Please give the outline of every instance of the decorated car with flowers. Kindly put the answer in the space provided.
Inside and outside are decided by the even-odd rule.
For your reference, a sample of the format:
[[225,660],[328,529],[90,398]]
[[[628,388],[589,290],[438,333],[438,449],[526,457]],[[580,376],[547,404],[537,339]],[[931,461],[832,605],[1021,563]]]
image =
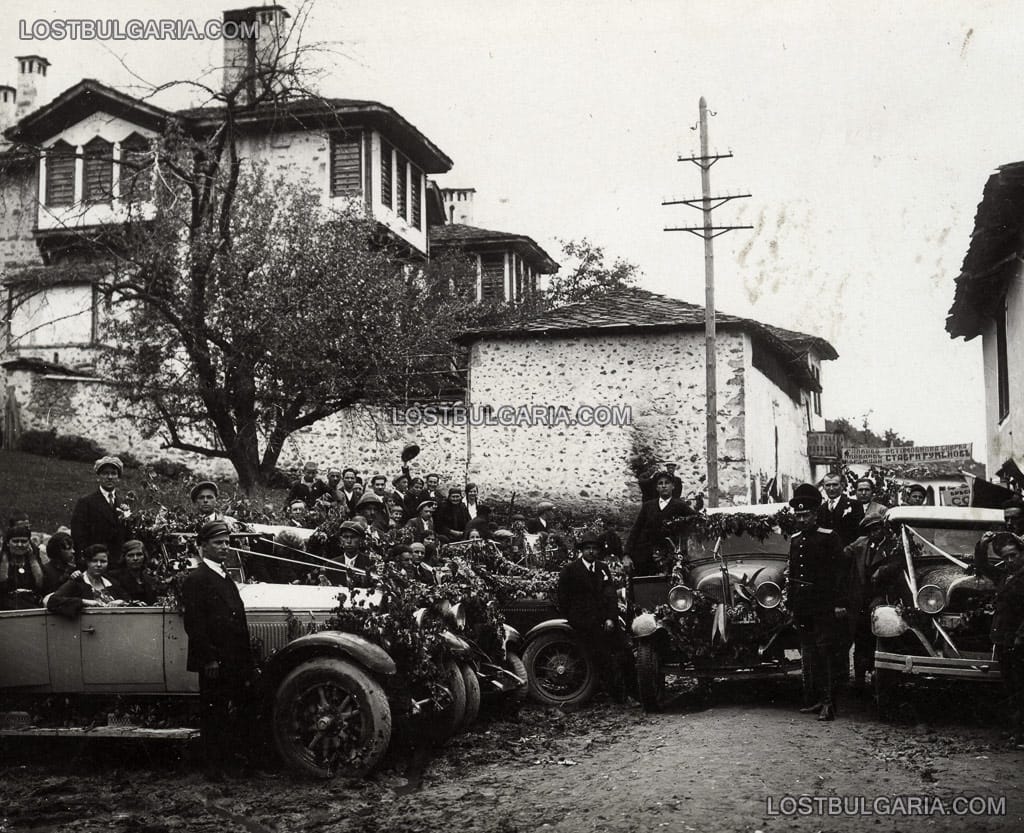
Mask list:
[[661,709],[666,695],[666,674],[697,679],[705,692],[715,678],[781,678],[800,670],[799,640],[784,601],[785,574],[790,543],[782,530],[790,531],[792,518],[784,503],[708,510],[707,514],[687,521],[687,527],[666,542],[668,574],[632,578],[631,585],[635,615],[630,626],[635,647],[638,694],[646,711]]
[[883,603],[873,606],[871,621],[876,643],[873,680],[877,707],[883,716],[889,713],[903,683],[936,681],[993,683],[1000,681],[998,663],[994,660],[990,636],[996,587],[989,578],[974,573],[974,550],[984,533],[1004,529],[1003,513],[997,509],[919,506],[901,506],[890,509],[886,518],[889,558],[876,574],[875,584]]
[[[265,730],[280,759],[291,768],[315,777],[365,774],[382,761],[396,724],[423,727],[434,741],[468,726],[465,680],[471,675],[472,650],[466,641],[448,631],[446,621],[418,621],[415,602],[387,572],[373,589],[246,582],[245,567],[254,558],[244,533],[232,537],[238,562],[228,570],[238,584],[260,670],[248,719]],[[187,568],[187,558],[166,562],[168,595],[157,606],[119,605],[87,608],[73,619],[41,608],[0,612],[0,735],[73,735],[131,737],[189,737],[196,705],[198,692],[198,675],[187,670],[187,637],[174,587]],[[176,548],[190,533],[173,533]]]

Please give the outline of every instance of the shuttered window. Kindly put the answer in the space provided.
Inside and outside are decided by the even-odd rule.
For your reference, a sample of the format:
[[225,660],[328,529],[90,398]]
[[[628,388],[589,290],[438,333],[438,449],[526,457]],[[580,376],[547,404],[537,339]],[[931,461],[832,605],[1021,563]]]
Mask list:
[[362,138],[359,132],[333,136],[331,140],[331,196],[358,196],[362,194]]
[[407,188],[408,172],[408,162],[399,154],[396,169],[396,211],[401,218],[408,219],[408,192]]
[[113,144],[97,136],[84,146],[84,161],[83,202],[110,202],[112,198],[113,154]]
[[74,186],[75,164],[74,148],[63,141],[58,141],[46,152],[46,206],[58,206],[71,205],[74,200]]
[[392,174],[393,168],[392,147],[388,142],[381,140],[381,203],[390,209],[393,205],[393,195]]
[[411,224],[418,230],[422,230],[422,190],[421,173],[415,166],[411,166]]
[[504,253],[481,255],[481,301],[485,302],[492,301],[500,301],[504,299],[505,262]]
[[120,198],[125,201],[134,202],[147,200],[151,197],[152,187],[153,160],[148,140],[134,132],[121,143],[120,186]]

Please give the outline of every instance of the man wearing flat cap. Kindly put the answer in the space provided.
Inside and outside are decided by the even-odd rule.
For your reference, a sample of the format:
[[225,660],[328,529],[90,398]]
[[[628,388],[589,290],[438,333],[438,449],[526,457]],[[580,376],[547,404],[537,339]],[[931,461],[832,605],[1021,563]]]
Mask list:
[[435,527],[433,516],[437,506],[437,502],[431,499],[426,499],[421,501],[416,508],[416,516],[411,519],[406,525],[406,529],[410,531],[415,541],[422,543],[424,536],[427,531],[435,531]]
[[695,511],[686,500],[673,496],[674,482],[673,476],[667,471],[661,471],[653,477],[657,497],[643,503],[628,537],[622,560],[623,570],[633,575],[644,576],[657,574],[662,567],[655,560],[655,550],[670,547],[670,541],[679,540],[685,548],[685,531],[671,528],[673,521],[696,515]]
[[116,569],[122,565],[122,548],[126,535],[122,513],[119,509],[122,499],[117,490],[125,467],[117,456],[104,456],[95,462],[94,466],[98,487],[95,492],[78,499],[71,515],[70,528],[76,551],[80,557],[88,547],[97,544],[105,544],[109,557],[109,568]]
[[914,483],[908,488],[906,494],[905,505],[916,506],[924,505],[927,498],[927,489],[921,484]]
[[[874,669],[875,638],[871,630],[870,613],[875,597],[874,584],[876,572],[888,558],[888,551],[883,547],[886,539],[884,522],[886,512],[870,512],[861,520],[861,535],[843,550],[847,561],[847,570],[845,578],[848,637],[844,642],[843,660],[847,660],[847,650],[851,640],[854,648],[854,685],[857,690],[863,689],[867,672]],[[842,680],[842,666],[838,670],[838,677]]]
[[815,485],[804,483],[797,487],[789,503],[793,510],[798,529],[791,537],[787,581],[787,605],[792,613],[800,638],[804,700],[803,713],[819,713],[819,720],[828,721],[835,719],[833,655],[842,619],[846,614],[843,584],[845,563],[840,538],[833,530],[819,527],[818,512],[823,499]]
[[208,775],[215,779],[222,778],[222,768],[232,763],[232,753],[237,747],[239,739],[247,739],[249,735],[245,728],[250,722],[250,716],[241,713],[255,669],[244,605],[234,581],[225,573],[224,564],[230,549],[230,528],[225,521],[213,520],[204,524],[198,534],[201,557],[200,565],[188,574],[182,585],[181,594],[185,628],[188,638],[187,669],[199,674],[201,710],[201,741]]

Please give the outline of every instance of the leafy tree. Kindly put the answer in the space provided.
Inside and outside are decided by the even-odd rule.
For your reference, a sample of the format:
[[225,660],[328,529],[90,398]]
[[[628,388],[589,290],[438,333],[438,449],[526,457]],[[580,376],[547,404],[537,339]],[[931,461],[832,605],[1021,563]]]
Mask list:
[[548,307],[556,307],[591,300],[608,291],[634,286],[641,274],[638,266],[618,257],[611,265],[606,263],[604,250],[585,237],[578,240],[560,240],[565,263],[556,275],[552,277],[544,294],[542,304]]
[[862,416],[860,428],[855,428],[852,419],[838,418],[834,420],[826,420],[826,430],[830,432],[839,432],[845,435],[846,445],[873,447],[909,447],[914,445],[914,441],[903,437],[891,428],[885,430],[881,436],[877,434],[870,428],[869,419],[870,414]]

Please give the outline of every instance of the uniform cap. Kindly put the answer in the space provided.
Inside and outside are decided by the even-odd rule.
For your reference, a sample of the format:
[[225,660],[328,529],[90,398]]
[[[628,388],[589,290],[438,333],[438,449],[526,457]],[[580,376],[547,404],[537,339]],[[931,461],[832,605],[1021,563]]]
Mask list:
[[804,483],[797,486],[794,491],[793,498],[789,501],[789,505],[797,511],[804,511],[815,510],[819,508],[822,502],[822,498],[820,492],[814,485],[808,483]]
[[198,534],[198,541],[205,542],[222,537],[226,537],[230,535],[230,527],[224,520],[212,520],[204,524],[201,528]]

